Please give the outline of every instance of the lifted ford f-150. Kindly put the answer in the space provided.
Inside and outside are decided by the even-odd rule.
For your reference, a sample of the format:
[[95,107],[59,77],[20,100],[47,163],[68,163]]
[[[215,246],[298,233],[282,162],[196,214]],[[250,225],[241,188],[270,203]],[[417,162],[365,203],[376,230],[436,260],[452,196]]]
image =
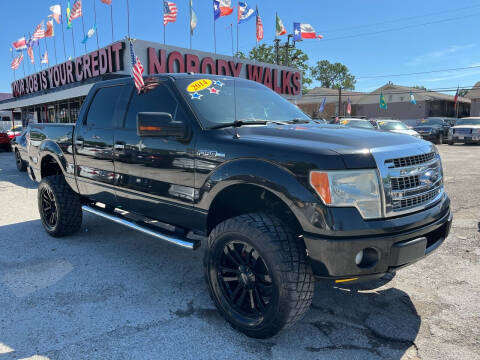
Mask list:
[[448,235],[452,220],[449,199],[444,191],[441,159],[434,144],[406,135],[314,123],[295,106],[263,85],[242,79],[207,75],[167,74],[146,78],[143,90],[138,94],[130,77],[102,82],[93,87],[83,104],[76,125],[32,124],[29,135],[28,170],[31,177],[40,182],[38,190],[38,207],[44,228],[50,235],[60,237],[76,232],[81,227],[83,210],[188,249],[196,249],[205,238],[204,271],[210,294],[220,313],[237,329],[252,337],[266,338],[297,321],[309,308],[313,296],[315,279],[351,282],[377,278],[419,260],[438,248]]

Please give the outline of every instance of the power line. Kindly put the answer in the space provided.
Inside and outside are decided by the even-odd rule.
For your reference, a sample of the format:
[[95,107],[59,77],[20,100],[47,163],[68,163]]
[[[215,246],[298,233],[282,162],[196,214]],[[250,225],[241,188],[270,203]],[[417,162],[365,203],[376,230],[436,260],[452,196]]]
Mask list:
[[473,65],[473,66],[454,68],[436,70],[421,72],[406,73],[398,74],[379,75],[367,76],[361,76],[355,78],[357,79],[370,79],[377,78],[394,77],[407,76],[425,74],[454,71],[465,70],[471,69],[480,68],[480,65]]
[[331,32],[334,32],[346,30],[351,30],[370,27],[398,22],[420,18],[425,18],[425,17],[438,15],[446,13],[458,12],[471,9],[480,7],[480,5],[471,6],[462,8],[458,8],[440,11],[441,12],[427,13],[422,15],[406,17],[394,19],[386,21],[362,25],[351,27],[346,28],[346,27],[330,29],[322,32],[323,34],[327,34]]
[[325,38],[321,40],[322,42],[327,41],[341,40],[345,39],[354,38],[379,34],[389,32],[399,31],[408,29],[413,28],[421,27],[430,25],[435,24],[464,19],[480,15],[480,13],[473,14],[462,16],[444,19],[428,22],[417,24],[409,25],[401,27],[393,28],[370,32],[341,36],[329,38]]

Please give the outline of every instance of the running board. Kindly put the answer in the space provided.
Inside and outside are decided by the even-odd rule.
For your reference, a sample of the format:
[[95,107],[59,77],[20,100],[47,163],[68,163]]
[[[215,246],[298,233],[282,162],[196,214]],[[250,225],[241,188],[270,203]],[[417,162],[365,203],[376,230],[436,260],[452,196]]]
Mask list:
[[135,222],[126,219],[120,216],[105,212],[98,208],[86,205],[82,205],[82,210],[99,216],[138,231],[154,237],[156,238],[187,249],[194,250],[200,246],[201,242],[197,240],[191,240],[187,238],[183,237],[174,237],[174,236],[165,234],[153,229]]

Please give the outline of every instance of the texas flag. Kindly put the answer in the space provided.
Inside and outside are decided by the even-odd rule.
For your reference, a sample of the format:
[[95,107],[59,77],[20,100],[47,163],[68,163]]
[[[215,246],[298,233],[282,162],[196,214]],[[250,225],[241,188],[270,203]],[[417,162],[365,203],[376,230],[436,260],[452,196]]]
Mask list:
[[214,12],[214,19],[216,20],[221,17],[223,16],[227,16],[233,13],[233,8],[231,5],[231,0],[213,0]]
[[27,48],[26,44],[26,40],[25,37],[23,37],[14,42],[12,44],[15,49],[15,50],[19,51]]
[[309,24],[298,23],[294,23],[294,35],[293,40],[296,41],[300,41],[303,39],[313,39],[317,38],[321,39],[324,37],[321,35],[317,35],[313,27]]

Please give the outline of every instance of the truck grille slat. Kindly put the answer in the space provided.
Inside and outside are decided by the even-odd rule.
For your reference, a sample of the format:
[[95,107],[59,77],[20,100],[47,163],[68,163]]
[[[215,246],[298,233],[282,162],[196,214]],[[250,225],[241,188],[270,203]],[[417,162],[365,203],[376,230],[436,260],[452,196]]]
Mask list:
[[433,199],[439,194],[440,188],[439,188],[420,194],[416,196],[403,199],[399,200],[395,200],[392,202],[393,210],[396,211],[412,208],[423,205],[427,203]]
[[415,176],[399,177],[391,178],[391,184],[392,190],[404,190],[419,187],[420,185],[420,176],[418,175],[413,175]]
[[399,158],[386,160],[385,163],[393,163],[393,167],[391,164],[388,168],[393,168],[406,167],[421,164],[426,163],[434,159],[435,155],[434,151],[429,153],[423,154],[406,157]]

